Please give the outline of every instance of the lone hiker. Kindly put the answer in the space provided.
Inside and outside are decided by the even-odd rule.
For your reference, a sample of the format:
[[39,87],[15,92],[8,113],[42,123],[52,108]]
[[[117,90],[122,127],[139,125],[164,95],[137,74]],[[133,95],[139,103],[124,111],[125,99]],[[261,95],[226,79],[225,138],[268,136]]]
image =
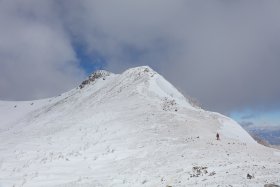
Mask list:
[[216,139],[219,140],[220,140],[219,133],[216,134]]

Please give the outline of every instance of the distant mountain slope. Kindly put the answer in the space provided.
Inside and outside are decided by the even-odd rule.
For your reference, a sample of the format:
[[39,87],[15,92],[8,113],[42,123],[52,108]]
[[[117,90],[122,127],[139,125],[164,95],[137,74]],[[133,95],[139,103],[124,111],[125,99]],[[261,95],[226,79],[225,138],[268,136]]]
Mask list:
[[255,128],[246,129],[249,133],[250,134],[251,134],[253,138],[256,138],[261,139],[267,141],[268,144],[276,146],[280,146],[280,128],[268,127],[263,128],[261,127],[253,127]]
[[[257,144],[248,133],[232,120],[220,114],[206,111],[195,107],[174,87],[160,75],[147,66],[130,69],[119,75],[103,71],[99,71],[93,74],[78,87],[57,97],[38,101],[14,102],[0,102],[1,121],[0,130],[0,186],[168,186],[230,186],[262,186],[266,183],[280,183],[280,152]],[[215,136],[218,131],[222,140],[217,141]],[[247,179],[247,174],[254,175],[254,179]]]

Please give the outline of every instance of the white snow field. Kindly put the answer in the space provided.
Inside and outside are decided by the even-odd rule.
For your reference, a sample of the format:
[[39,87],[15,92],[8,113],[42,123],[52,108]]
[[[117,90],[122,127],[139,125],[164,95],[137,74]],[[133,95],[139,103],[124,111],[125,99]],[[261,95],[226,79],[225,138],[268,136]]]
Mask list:
[[[130,69],[119,75],[101,71],[91,75],[91,81],[86,81],[83,85],[57,97],[42,100],[18,102],[0,101],[0,187],[55,187],[132,186],[172,187],[183,186],[251,186],[256,187],[268,184],[280,184],[280,151],[257,144],[236,122],[220,114],[207,111],[194,107],[167,81],[160,75],[148,67],[144,66]],[[216,140],[216,132],[219,132],[221,140]],[[247,174],[252,175],[251,179],[247,179]]]

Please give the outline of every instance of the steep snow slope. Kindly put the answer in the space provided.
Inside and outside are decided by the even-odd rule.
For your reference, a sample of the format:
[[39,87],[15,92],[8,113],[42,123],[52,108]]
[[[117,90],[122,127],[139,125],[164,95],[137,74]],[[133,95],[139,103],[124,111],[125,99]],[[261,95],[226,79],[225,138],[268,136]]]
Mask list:
[[[57,97],[38,101],[20,102],[0,102],[1,117],[0,134],[0,186],[124,186],[218,186],[262,186],[266,183],[279,183],[280,154],[275,150],[258,145],[237,123],[224,116],[193,107],[174,87],[161,76],[148,67],[144,66],[130,69],[121,74],[117,75],[102,71],[92,75],[81,86],[74,89]],[[221,141],[214,140],[216,132],[220,133]],[[246,178],[247,173],[256,176],[250,180]]]

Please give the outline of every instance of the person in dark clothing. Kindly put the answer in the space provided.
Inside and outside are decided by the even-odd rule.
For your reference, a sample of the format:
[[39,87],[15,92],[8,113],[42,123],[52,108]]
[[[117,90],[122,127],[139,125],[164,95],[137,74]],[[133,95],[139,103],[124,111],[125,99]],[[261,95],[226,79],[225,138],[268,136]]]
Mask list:
[[216,134],[216,139],[219,140],[220,140],[219,133]]

